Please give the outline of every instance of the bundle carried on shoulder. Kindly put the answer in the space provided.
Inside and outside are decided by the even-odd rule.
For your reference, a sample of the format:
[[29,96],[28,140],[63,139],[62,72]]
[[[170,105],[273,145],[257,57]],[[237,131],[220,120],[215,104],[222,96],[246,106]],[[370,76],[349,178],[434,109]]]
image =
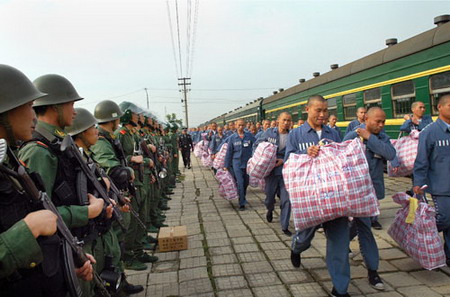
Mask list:
[[418,147],[418,140],[420,132],[417,130],[412,130],[410,134],[402,137],[398,139],[391,140],[392,143],[397,153],[397,157],[400,165],[397,172],[393,173],[393,168],[390,161],[388,163],[388,175],[392,177],[401,177],[408,176],[413,174],[414,163],[417,155]]
[[216,177],[219,182],[219,192],[220,196],[227,200],[231,200],[238,199],[239,197],[237,186],[235,181],[233,177],[229,171],[221,169],[217,169]]
[[212,162],[211,157],[209,153],[207,152],[203,152],[202,154],[201,161],[203,165],[204,166],[209,168],[212,167],[213,161]]
[[221,147],[219,151],[215,156],[213,163],[213,167],[216,169],[224,168],[225,166],[225,157],[227,153],[228,145],[228,143],[224,143]]
[[261,142],[257,147],[252,157],[248,160],[246,169],[249,176],[259,180],[269,175],[271,171],[272,171],[276,164],[276,160],[277,146],[269,142]]
[[194,147],[194,154],[197,158],[201,158],[202,157],[204,152],[208,153],[208,148],[209,142],[205,140],[201,140],[201,141],[197,143]]
[[331,143],[320,147],[319,155],[313,158],[306,154],[297,154],[291,153],[283,168],[283,178],[290,198],[296,231],[301,230],[341,217],[369,217],[379,215],[378,202],[369,172],[369,169],[361,141],[357,138],[341,143]]
[[405,193],[397,193],[392,197],[394,201],[402,206],[397,212],[393,222],[387,232],[410,257],[419,262],[423,268],[430,270],[438,268],[446,265],[446,258],[442,241],[438,232],[435,219],[435,209],[427,203],[411,197]]

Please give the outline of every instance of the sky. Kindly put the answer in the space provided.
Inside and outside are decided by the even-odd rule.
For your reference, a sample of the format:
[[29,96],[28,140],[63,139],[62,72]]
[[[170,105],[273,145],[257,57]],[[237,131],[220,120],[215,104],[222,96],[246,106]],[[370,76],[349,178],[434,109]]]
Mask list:
[[343,65],[383,49],[387,38],[397,38],[400,42],[435,27],[433,17],[450,13],[449,1],[366,1],[222,0],[121,0],[0,0],[0,63],[16,67],[32,80],[49,73],[59,74],[70,80],[84,100],[76,102],[76,107],[85,108],[92,112],[99,101],[108,99],[116,102],[131,101],[146,109],[148,92],[149,110],[163,120],[166,114],[174,113],[184,121],[185,116],[178,78],[189,77],[188,108],[189,126],[194,126],[234,109],[258,98],[270,96],[275,89],[292,87],[297,84],[299,78],[311,79],[313,72],[327,73],[331,64]]

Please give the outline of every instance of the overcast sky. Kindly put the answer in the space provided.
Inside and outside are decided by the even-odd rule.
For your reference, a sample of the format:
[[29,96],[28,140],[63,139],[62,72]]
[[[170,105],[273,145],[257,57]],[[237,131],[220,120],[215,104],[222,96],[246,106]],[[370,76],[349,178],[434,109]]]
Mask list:
[[[182,94],[178,90],[178,77],[192,77],[189,95],[189,125],[193,126],[224,113],[259,97],[269,96],[276,88],[288,88],[298,83],[299,78],[311,79],[313,72],[326,73],[333,62],[343,65],[384,48],[386,39],[394,37],[401,41],[434,27],[433,20],[435,16],[450,13],[449,1],[297,1],[279,0],[275,1],[231,0],[177,0],[179,24],[177,28],[175,0],[118,1],[110,0],[52,0],[44,1],[0,0],[0,63],[13,66],[24,72],[31,80],[48,73],[60,74],[69,79],[84,99],[75,105],[86,108],[92,112],[97,102],[104,99],[111,99],[118,103],[127,100],[146,108],[146,95],[144,88],[148,89],[150,110],[163,118],[166,113],[175,113],[184,120],[184,110],[181,102]],[[193,24],[196,7],[198,12],[195,40],[191,24],[191,47],[187,47],[188,10]],[[180,31],[181,67],[178,46],[178,27]],[[171,25],[175,47],[175,54],[172,45]],[[187,66],[187,55],[191,64]],[[169,23],[168,11],[172,17]]]

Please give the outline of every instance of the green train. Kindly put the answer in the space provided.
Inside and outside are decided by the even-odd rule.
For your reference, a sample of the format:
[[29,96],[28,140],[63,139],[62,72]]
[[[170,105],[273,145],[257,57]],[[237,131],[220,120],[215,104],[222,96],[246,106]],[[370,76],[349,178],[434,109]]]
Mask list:
[[300,79],[298,84],[285,90],[280,89],[271,96],[264,98],[259,98],[243,106],[208,121],[223,124],[241,118],[253,122],[265,119],[276,119],[279,113],[286,111],[292,114],[294,122],[300,119],[306,119],[305,105],[308,97],[314,94],[322,94],[328,101],[329,113],[338,116],[338,126],[346,127],[351,120],[355,119],[356,109],[360,107],[380,106],[385,110],[387,117],[385,130],[392,137],[396,137],[405,115],[410,113],[411,103],[417,100],[425,103],[427,110],[433,116],[437,116],[436,101],[440,94],[450,92],[450,15],[442,15],[434,19],[435,28],[398,43],[396,39],[386,39],[386,48],[341,67],[336,64],[331,65],[331,70],[325,74],[313,73],[314,78],[308,80]]

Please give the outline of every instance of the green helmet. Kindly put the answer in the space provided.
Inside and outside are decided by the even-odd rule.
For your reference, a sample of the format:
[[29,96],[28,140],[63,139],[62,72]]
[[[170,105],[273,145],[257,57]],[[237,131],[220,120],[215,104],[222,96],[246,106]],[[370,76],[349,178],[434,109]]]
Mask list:
[[83,132],[98,123],[97,122],[97,121],[91,113],[87,110],[83,108],[75,108],[75,110],[77,114],[71,126],[66,127],[65,130],[70,136],[73,136]]
[[49,94],[46,97],[39,99],[34,102],[33,107],[50,105],[59,104],[75,101],[82,100],[83,98],[79,96],[77,92],[69,80],[62,76],[54,74],[47,74],[49,75],[44,75],[34,80],[33,83],[39,91]]
[[141,109],[133,103],[126,101],[119,103],[120,110],[121,109],[123,113],[123,114],[120,119],[121,123],[126,124],[130,122],[132,118],[132,113],[139,114],[143,112],[143,110]]
[[104,123],[118,119],[123,115],[123,113],[119,106],[114,102],[110,100],[104,100],[97,104],[94,111],[94,115],[96,119],[97,119],[99,123]]
[[178,130],[179,128],[177,124],[176,123],[172,123],[171,127],[171,131],[174,132]]
[[10,66],[6,65],[0,64],[0,113],[8,111],[27,103],[46,96],[46,94],[40,92],[24,74],[20,71]]

